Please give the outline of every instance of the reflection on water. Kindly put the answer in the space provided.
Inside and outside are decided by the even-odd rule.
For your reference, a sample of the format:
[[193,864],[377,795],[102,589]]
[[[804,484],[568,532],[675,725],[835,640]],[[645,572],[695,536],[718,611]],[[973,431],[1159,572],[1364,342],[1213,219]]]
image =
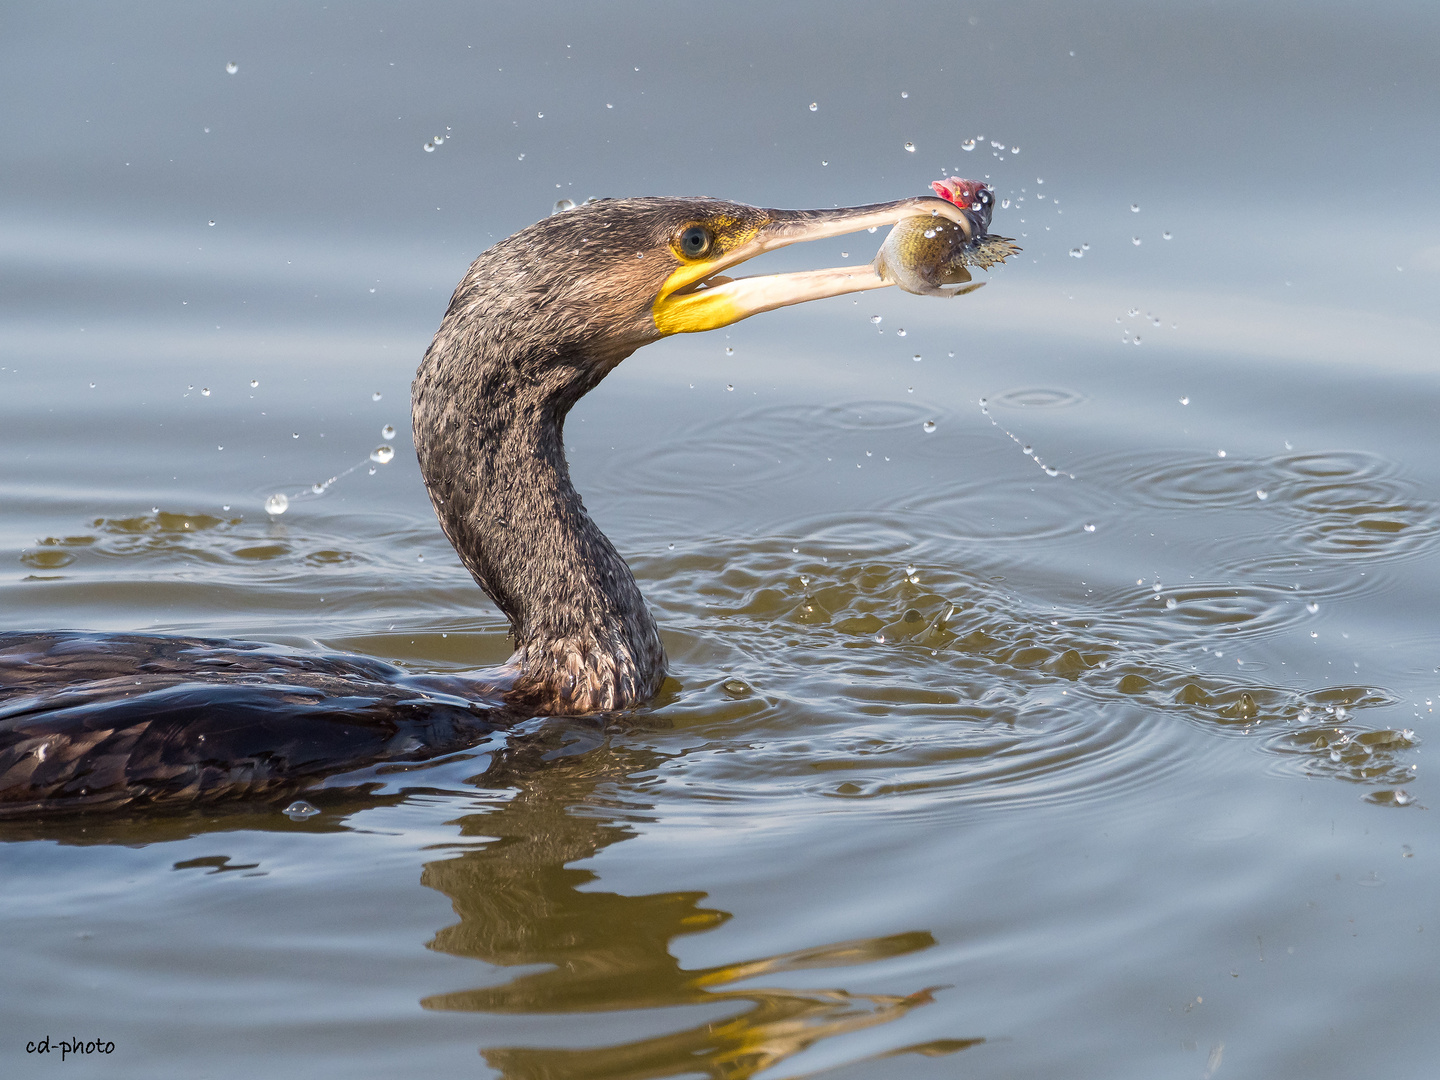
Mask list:
[[[494,838],[483,846],[425,865],[423,883],[449,897],[461,921],[436,933],[431,948],[503,967],[547,965],[498,985],[432,995],[421,1002],[427,1009],[508,1014],[563,1014],[704,1005],[725,1006],[723,1017],[666,1035],[583,1049],[483,1046],[484,1060],[514,1080],[629,1080],[699,1074],[730,1080],[748,1078],[825,1039],[888,1023],[934,1000],[935,986],[903,995],[765,985],[737,987],[801,970],[852,968],[929,948],[935,940],[926,930],[838,943],[687,971],[670,952],[670,942],[682,935],[704,933],[727,921],[728,913],[703,906],[704,893],[672,892],[633,897],[587,888],[596,875],[570,865],[633,835],[617,818],[649,807],[630,801],[617,805],[606,789],[654,769],[661,762],[655,755],[611,745],[579,755],[567,752],[555,728],[544,728],[511,744],[475,782],[512,791],[509,800],[493,811],[460,818],[461,836]],[[949,1054],[983,1039],[933,1040],[883,1053]]]

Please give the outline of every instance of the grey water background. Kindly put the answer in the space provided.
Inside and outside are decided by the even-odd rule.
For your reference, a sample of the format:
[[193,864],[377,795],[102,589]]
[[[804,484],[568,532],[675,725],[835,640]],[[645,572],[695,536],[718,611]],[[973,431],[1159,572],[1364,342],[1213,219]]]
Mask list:
[[[456,281],[474,255],[568,197],[705,193],[776,207],[862,203],[916,194],[945,173],[988,177],[1005,200],[994,227],[1026,248],[975,296],[946,302],[888,292],[809,305],[642,349],[579,405],[566,431],[577,487],[634,569],[662,624],[676,682],[652,708],[608,725],[538,722],[361,802],[315,800],[321,814],[295,821],[271,807],[7,826],[0,834],[0,1070],[7,1076],[473,1075],[514,1077],[1427,1076],[1435,1059],[1437,839],[1426,753],[1439,681],[1437,408],[1440,403],[1440,15],[1427,4],[795,5],[6,5],[0,20],[0,604],[6,627],[208,633],[364,652],[435,670],[503,660],[506,628],[443,543],[420,485],[408,432],[408,383]],[[868,260],[881,238],[861,235],[768,256],[775,268]],[[56,1060],[24,1049],[42,1036],[112,1039],[115,1051]]]

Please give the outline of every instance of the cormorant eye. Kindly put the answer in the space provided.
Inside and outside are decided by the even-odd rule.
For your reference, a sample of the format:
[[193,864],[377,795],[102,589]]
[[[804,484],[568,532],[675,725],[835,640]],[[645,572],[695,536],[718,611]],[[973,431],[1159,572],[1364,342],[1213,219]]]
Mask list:
[[703,256],[711,249],[713,242],[713,236],[707,229],[698,225],[693,225],[684,229],[679,235],[678,244],[680,252],[687,258],[698,258]]

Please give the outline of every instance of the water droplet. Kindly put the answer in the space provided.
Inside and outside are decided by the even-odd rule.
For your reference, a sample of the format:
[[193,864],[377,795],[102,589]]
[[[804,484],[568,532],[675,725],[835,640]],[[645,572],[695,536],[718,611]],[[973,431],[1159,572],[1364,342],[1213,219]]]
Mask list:
[[[430,153],[434,151],[435,147],[432,142],[427,141],[424,145],[423,148],[425,152]],[[522,160],[524,155],[521,155]]]
[[382,437],[388,440],[393,439],[396,433],[396,429],[391,424],[387,424],[382,427],[381,431]]
[[1319,608],[1318,602],[1313,601],[1307,602],[1306,607],[1307,612],[1313,614],[1318,612]]
[[539,119],[543,119],[544,117],[544,113],[542,112],[538,112],[537,114],[537,118]]
[[870,322],[875,325],[881,324],[883,316],[879,315],[875,315],[870,317]]
[[1165,606],[1168,610],[1172,610],[1178,606],[1177,598],[1171,597],[1166,600]]
[[907,141],[904,145],[904,149],[908,152],[912,153],[915,152],[915,147],[913,143]]
[[1139,246],[1142,244],[1142,240],[1138,236],[1132,238],[1132,246]]
[[93,381],[89,383],[89,388],[91,389],[95,389],[97,384]]
[[816,112],[818,109],[818,102],[811,102],[808,109],[812,112]]
[[906,330],[902,328],[898,328],[896,332],[898,337],[906,337]]
[[394,449],[387,444],[377,447],[369,453],[369,459],[379,464],[387,464],[394,459]]
[[382,393],[377,391],[372,393],[372,402],[379,402],[382,398]]
[[936,429],[936,421],[928,420],[922,424],[923,431],[927,433],[933,433]]
[[1404,789],[1396,789],[1394,793],[1394,801],[1396,805],[1404,806],[1409,804],[1412,800],[1412,796]]
[[1172,233],[1169,231],[1165,231],[1161,233],[1164,240],[1170,240],[1172,237]]
[[574,209],[575,203],[570,198],[562,198],[554,204],[553,214],[557,214]]
[[283,811],[286,816],[296,821],[302,821],[317,815],[322,812],[317,808],[305,800],[296,800],[289,804]]
[[1011,204],[1011,200],[1008,198],[1002,199],[1001,206],[1003,208],[1009,208]]
[[1256,494],[1257,499],[1263,501],[1268,499],[1268,492],[1262,489],[1257,489]]
[[209,387],[205,387],[201,389],[202,396],[207,396],[207,397],[211,395],[211,391]]
[[1083,526],[1083,530],[1088,533],[1094,533],[1096,530],[1096,525],[1092,523],[1087,523]]
[[239,69],[238,63],[234,61],[230,61],[225,64],[225,69],[227,73],[232,75],[237,73]]
[[1183,396],[1179,399],[1179,403],[1183,406],[1187,406],[1190,402],[1190,398],[1187,396]]
[[319,495],[324,493],[328,486],[327,482],[316,482],[311,485],[310,491],[314,494]]
[[213,227],[217,224],[215,219],[209,219],[207,224],[211,227]]
[[962,149],[966,151],[973,151],[976,145],[976,141],[973,139],[966,139],[961,144]]
[[722,685],[722,689],[729,695],[736,697],[743,697],[747,696],[752,692],[750,687],[742,681],[738,679],[728,679]]
[[1217,456],[1220,458],[1225,458],[1227,455],[1226,451],[1222,449],[1217,451]]
[[1020,147],[1016,146],[1012,146],[1010,149],[1010,153],[1013,155],[1018,155],[1020,152]]
[[1135,203],[1131,203],[1130,209],[1132,213],[1138,213],[1140,210],[1140,206]]
[[904,99],[908,99],[908,91],[902,91],[900,96]]
[[1033,455],[1033,446],[1030,444],[1022,444],[1022,453],[1028,456]]
[[734,384],[727,384],[726,388],[727,392],[733,392],[734,388]]
[[724,353],[728,356],[732,356],[734,354],[734,350],[732,346],[727,346]]
[[1341,759],[1341,755],[1339,749],[1330,749],[1329,758],[1332,763],[1338,763]]
[[258,379],[251,379],[250,384],[251,388],[257,388],[259,384]]
[[1070,257],[1078,259],[1083,258],[1084,254],[1081,248],[1077,247],[1070,250]]
[[269,496],[264,503],[264,508],[267,513],[273,515],[279,515],[284,513],[288,509],[289,501],[287,496],[282,493],[276,493]]
[[445,140],[445,136],[441,135],[432,136],[431,142],[436,146],[442,145]]
[[517,157],[517,161],[523,161],[526,155],[524,153],[520,153]]
[[921,354],[917,353],[912,356],[913,362],[921,362],[922,358]]

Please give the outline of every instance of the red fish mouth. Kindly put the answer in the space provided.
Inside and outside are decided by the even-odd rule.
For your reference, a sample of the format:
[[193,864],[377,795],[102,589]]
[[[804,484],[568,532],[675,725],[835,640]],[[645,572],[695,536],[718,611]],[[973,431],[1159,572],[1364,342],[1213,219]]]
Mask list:
[[981,181],[968,180],[958,177],[951,177],[943,181],[935,181],[930,184],[937,195],[975,216],[981,226],[981,231],[989,230],[995,202],[994,189]]

